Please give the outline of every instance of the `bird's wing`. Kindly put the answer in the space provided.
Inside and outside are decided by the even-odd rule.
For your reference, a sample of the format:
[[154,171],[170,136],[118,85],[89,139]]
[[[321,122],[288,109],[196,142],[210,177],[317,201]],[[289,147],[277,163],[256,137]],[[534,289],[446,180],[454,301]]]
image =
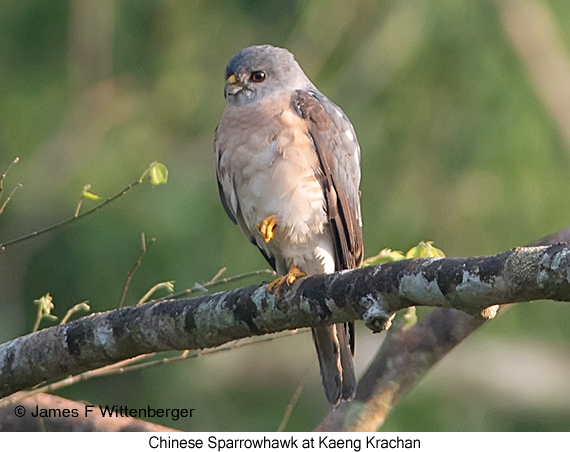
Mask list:
[[268,251],[259,246],[255,238],[245,223],[238,201],[233,179],[230,174],[222,170],[220,163],[221,157],[224,151],[220,146],[217,137],[218,130],[216,130],[216,138],[214,142],[215,155],[216,159],[216,174],[218,189],[222,205],[227,214],[234,224],[238,224],[246,237],[256,246],[273,269],[276,270],[276,266],[275,257],[271,255]]
[[353,127],[341,109],[318,91],[296,90],[291,99],[291,106],[305,121],[321,166],[317,170],[325,196],[328,219],[331,226],[335,251],[335,270],[358,268],[362,262],[363,249],[359,192],[360,172],[360,150]]
[[[360,149],[352,125],[342,110],[318,91],[296,90],[291,99],[291,106],[306,122],[308,132],[312,140],[314,149],[318,156],[320,166],[317,171],[325,197],[327,215],[333,238],[336,270],[357,268],[362,264],[363,249],[359,192],[360,172]],[[350,400],[354,397],[356,390],[356,380],[352,358],[354,351],[354,322],[311,329],[317,351],[325,393],[330,404],[335,408],[341,399]]]

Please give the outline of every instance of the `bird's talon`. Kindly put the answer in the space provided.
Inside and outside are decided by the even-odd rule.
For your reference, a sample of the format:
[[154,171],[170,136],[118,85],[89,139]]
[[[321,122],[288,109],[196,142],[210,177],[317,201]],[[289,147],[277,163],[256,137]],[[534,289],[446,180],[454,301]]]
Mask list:
[[268,284],[267,290],[271,291],[275,288],[282,288],[285,284],[290,285],[294,283],[296,279],[301,278],[308,275],[295,266],[291,266],[291,267],[286,275],[279,277],[273,281]]
[[286,276],[282,276],[272,281],[268,284],[267,289],[268,291],[272,292],[275,287],[282,287],[287,281],[287,274]]
[[276,226],[276,216],[271,215],[266,218],[258,223],[257,227],[263,239],[266,243],[273,239],[275,235],[275,231],[274,230]]
[[307,274],[295,266],[291,266],[290,270],[289,271],[286,276],[287,276],[287,281],[289,284],[293,284],[293,283],[296,279],[301,278],[307,276]]

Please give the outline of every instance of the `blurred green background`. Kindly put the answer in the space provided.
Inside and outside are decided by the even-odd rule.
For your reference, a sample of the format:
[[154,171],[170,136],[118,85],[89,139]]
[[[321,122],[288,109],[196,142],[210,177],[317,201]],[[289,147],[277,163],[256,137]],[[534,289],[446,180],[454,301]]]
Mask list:
[[[86,220],[0,252],[0,343],[31,331],[35,318],[34,300],[49,291],[61,318],[71,305],[87,299],[95,312],[118,306],[125,280],[140,251],[141,233],[157,239],[132,280],[126,303],[134,303],[155,283],[175,279],[177,291],[209,280],[224,266],[227,277],[267,267],[263,259],[227,218],[219,202],[214,170],[213,135],[224,106],[224,67],[229,58],[246,45],[268,43],[289,48],[319,89],[343,108],[354,124],[363,152],[362,200],[365,252],[368,257],[385,247],[407,250],[421,240],[432,240],[450,256],[494,254],[570,226],[570,141],[569,96],[570,2],[563,0],[535,1],[296,0],[191,0],[59,1],[6,0],[0,3],[0,173],[18,156],[4,183],[4,197],[17,182],[22,184],[0,217],[0,243],[72,216],[83,185],[107,198],[137,179],[153,160],[163,162],[171,171],[168,185],[152,188],[146,183]],[[384,430],[569,430],[570,419],[570,308],[561,304],[538,302],[515,307],[461,344],[404,399],[384,425]],[[310,335],[300,335],[116,377],[101,378],[60,391],[59,395],[100,404],[196,409],[193,418],[165,424],[187,430],[276,430],[291,396],[309,368],[309,378],[286,429],[311,430],[327,412]],[[382,339],[359,325],[355,362],[361,373]]]

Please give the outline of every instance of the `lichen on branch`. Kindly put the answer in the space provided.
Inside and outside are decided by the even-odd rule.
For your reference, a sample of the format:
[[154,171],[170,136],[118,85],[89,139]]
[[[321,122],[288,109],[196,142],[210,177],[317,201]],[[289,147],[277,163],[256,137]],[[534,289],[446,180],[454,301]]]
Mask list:
[[544,299],[570,302],[570,244],[560,244],[551,246],[516,248],[500,254],[486,257],[410,259],[331,274],[303,278],[279,294],[269,292],[264,284],[208,295],[198,298],[158,301],[96,314],[65,324],[45,329],[0,345],[0,398],[46,380],[77,373],[138,355],[157,351],[195,349],[217,346],[232,340],[297,328],[363,319],[368,327],[377,332],[387,328],[394,313],[410,306],[436,306],[456,308],[474,315],[492,315],[494,305]]

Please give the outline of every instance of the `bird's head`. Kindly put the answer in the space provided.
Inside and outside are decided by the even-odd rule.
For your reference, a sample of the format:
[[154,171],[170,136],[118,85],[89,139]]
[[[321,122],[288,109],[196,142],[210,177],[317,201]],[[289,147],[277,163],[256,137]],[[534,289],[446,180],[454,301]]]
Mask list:
[[251,102],[285,91],[292,91],[298,89],[314,89],[314,87],[294,58],[293,54],[285,49],[274,47],[270,45],[259,45],[245,48],[236,54],[229,62],[226,68],[226,83],[224,93],[229,105],[240,105]]

